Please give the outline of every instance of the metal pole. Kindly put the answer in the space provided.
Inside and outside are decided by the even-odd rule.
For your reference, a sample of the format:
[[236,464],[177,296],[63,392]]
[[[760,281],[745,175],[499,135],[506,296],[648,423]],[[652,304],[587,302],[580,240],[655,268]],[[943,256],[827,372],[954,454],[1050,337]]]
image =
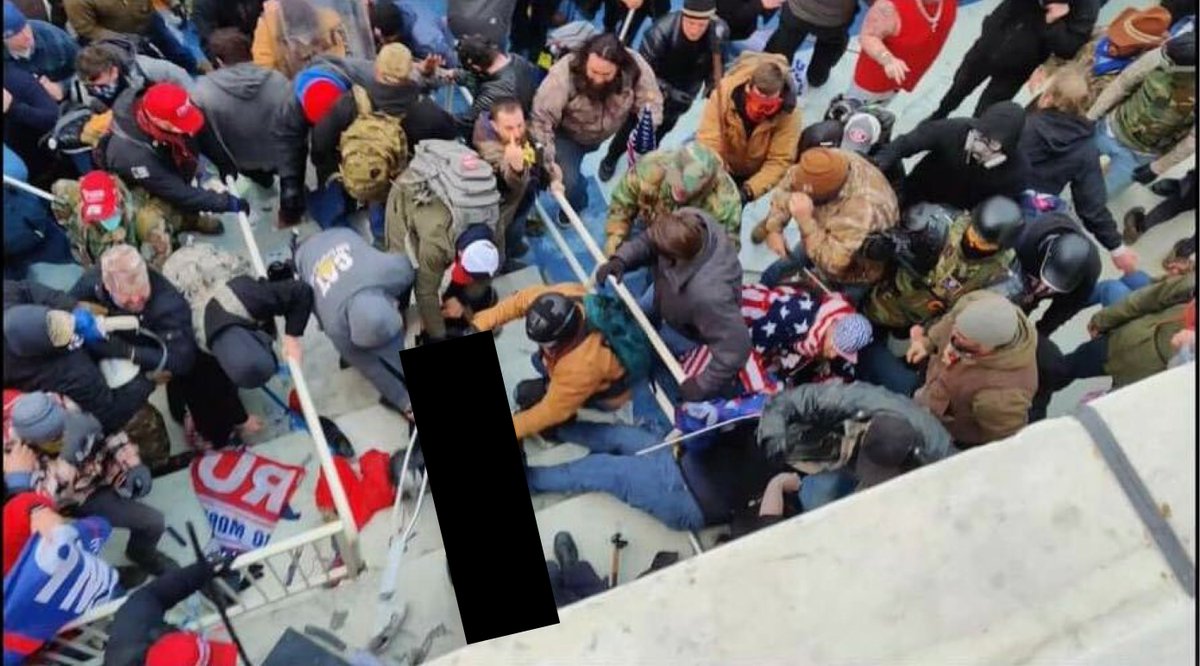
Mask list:
[[644,455],[696,436],[740,421],[761,418],[761,414],[751,414],[738,417],[703,428],[699,430],[669,439],[636,452],[635,455]]
[[619,40],[622,44],[626,44],[626,38],[629,30],[633,22],[633,20],[636,10],[628,10],[619,34]]
[[[355,578],[359,569],[359,556],[357,548],[358,529],[334,462],[300,364],[290,358],[286,360],[308,429],[316,445],[317,455],[342,525],[342,535],[346,542],[341,553],[350,578]],[[266,277],[266,269],[246,213],[238,212],[239,227],[256,273],[259,277]],[[282,318],[276,317],[276,330],[282,333],[285,329]],[[226,183],[228,189],[233,192],[233,181],[231,177]]]
[[[678,383],[682,384],[687,377],[680,364],[669,350],[647,318],[634,298],[623,285],[610,276],[607,281],[614,289],[645,333],[667,368]],[[598,263],[604,263],[606,258],[574,210],[564,196],[558,192],[551,192],[572,225],[579,234],[588,250]]]
[[15,188],[53,203],[64,203],[52,194],[17,179],[5,173],[4,178],[4,184]]

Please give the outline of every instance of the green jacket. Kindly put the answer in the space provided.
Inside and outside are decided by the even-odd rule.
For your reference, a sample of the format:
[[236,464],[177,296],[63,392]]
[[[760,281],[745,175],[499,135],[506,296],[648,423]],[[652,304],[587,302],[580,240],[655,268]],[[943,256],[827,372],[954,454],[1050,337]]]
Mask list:
[[927,275],[920,277],[902,266],[896,268],[894,280],[878,283],[870,294],[863,312],[871,321],[889,328],[906,329],[912,325],[928,321],[950,310],[963,295],[988,287],[1005,278],[1015,256],[1012,250],[1006,250],[982,259],[970,259],[964,254],[961,241],[970,222],[970,213],[965,212],[951,223],[936,265]]
[[686,207],[698,208],[710,213],[724,229],[736,248],[740,245],[740,234],[742,207],[740,194],[737,186],[725,170],[718,156],[712,150],[694,142],[682,148],[653,151],[640,158],[613,190],[606,225],[607,242],[605,250],[609,257],[628,235],[635,219],[640,218],[648,224],[658,215]]
[[117,178],[117,186],[122,202],[122,224],[110,233],[97,224],[84,224],[79,216],[80,198],[79,181],[63,179],[52,183],[51,190],[58,200],[50,206],[53,214],[68,236],[75,258],[85,269],[99,264],[100,255],[111,246],[124,243],[138,248],[151,266],[160,270],[172,249],[170,229],[179,228],[180,222],[173,208],[141,189],[130,190]]
[[1112,377],[1114,388],[1129,384],[1164,370],[1174,353],[1170,343],[1171,338],[1183,328],[1183,315],[1187,302],[1195,296],[1196,278],[1194,273],[1180,276],[1166,277],[1134,292],[1117,304],[1101,310],[1091,317],[1090,326],[1099,334],[1107,336],[1108,350],[1105,372]]
[[454,263],[456,251],[452,216],[446,206],[436,196],[423,205],[415,202],[409,187],[397,184],[392,187],[386,206],[385,221],[387,252],[395,254],[405,254],[407,245],[411,243],[417,271],[414,295],[425,333],[434,338],[444,337],[447,332],[441,312],[441,285],[445,272]]

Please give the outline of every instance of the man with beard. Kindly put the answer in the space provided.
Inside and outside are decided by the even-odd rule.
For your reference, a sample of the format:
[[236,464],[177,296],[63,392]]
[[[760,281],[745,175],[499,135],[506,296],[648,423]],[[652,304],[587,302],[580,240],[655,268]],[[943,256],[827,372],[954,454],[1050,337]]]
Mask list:
[[[649,107],[655,127],[662,123],[663,101],[654,72],[640,55],[623,46],[616,36],[607,33],[591,37],[577,52],[566,55],[552,67],[535,95],[532,114],[532,134],[543,146],[546,164],[551,166],[553,184],[564,189],[568,202],[577,211],[584,209],[587,203],[586,185],[579,173],[583,157],[596,149],[619,130],[629,117]],[[565,218],[560,212],[559,223],[565,225]]]
[[520,102],[522,111],[529,113],[537,87],[538,71],[536,67],[520,55],[505,52],[493,41],[480,35],[469,35],[458,41],[457,52],[462,68],[456,72],[457,82],[464,84],[472,95],[472,106],[466,111],[455,116],[455,123],[465,138],[469,138],[477,118],[492,107],[495,102],[508,98],[514,98]]

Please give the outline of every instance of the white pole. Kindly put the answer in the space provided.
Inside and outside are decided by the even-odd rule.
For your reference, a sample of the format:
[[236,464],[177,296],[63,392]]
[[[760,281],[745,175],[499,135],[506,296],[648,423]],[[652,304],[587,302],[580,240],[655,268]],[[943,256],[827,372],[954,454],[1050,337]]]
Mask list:
[[619,40],[622,44],[626,44],[626,38],[629,30],[633,22],[633,20],[636,10],[628,10],[619,34]]
[[4,184],[15,188],[53,203],[62,203],[62,201],[50,193],[28,184],[6,174],[4,176]]
[[[671,353],[643,312],[637,302],[623,285],[610,276],[608,282],[626,305],[677,382],[681,384],[685,381],[686,376],[680,364]],[[606,258],[578,216],[564,196],[558,192],[553,192],[554,197],[572,225],[580,235],[586,247],[598,263],[604,263]]]
[[761,418],[761,414],[750,414],[727,420],[684,435],[674,437],[636,452],[635,455],[644,455],[696,436],[740,421]]
[[[287,363],[308,429],[316,446],[318,458],[340,519],[347,547],[343,549],[342,557],[347,567],[348,575],[353,578],[357,573],[359,560],[357,549],[358,530],[346,495],[335,466],[300,364],[290,358],[286,358]],[[240,229],[256,273],[259,277],[266,277],[266,269],[246,213],[238,211],[238,220]],[[281,334],[285,329],[283,318],[276,317],[276,328]],[[232,193],[234,183],[231,177],[225,184]]]

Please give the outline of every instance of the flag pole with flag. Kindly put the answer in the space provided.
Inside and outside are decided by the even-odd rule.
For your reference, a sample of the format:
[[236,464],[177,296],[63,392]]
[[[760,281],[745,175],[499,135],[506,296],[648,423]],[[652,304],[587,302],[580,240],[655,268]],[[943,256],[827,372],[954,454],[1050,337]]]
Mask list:
[[656,139],[652,113],[649,105],[644,105],[634,128],[630,133],[627,143],[627,153],[629,168],[633,167],[639,157],[656,149]]

